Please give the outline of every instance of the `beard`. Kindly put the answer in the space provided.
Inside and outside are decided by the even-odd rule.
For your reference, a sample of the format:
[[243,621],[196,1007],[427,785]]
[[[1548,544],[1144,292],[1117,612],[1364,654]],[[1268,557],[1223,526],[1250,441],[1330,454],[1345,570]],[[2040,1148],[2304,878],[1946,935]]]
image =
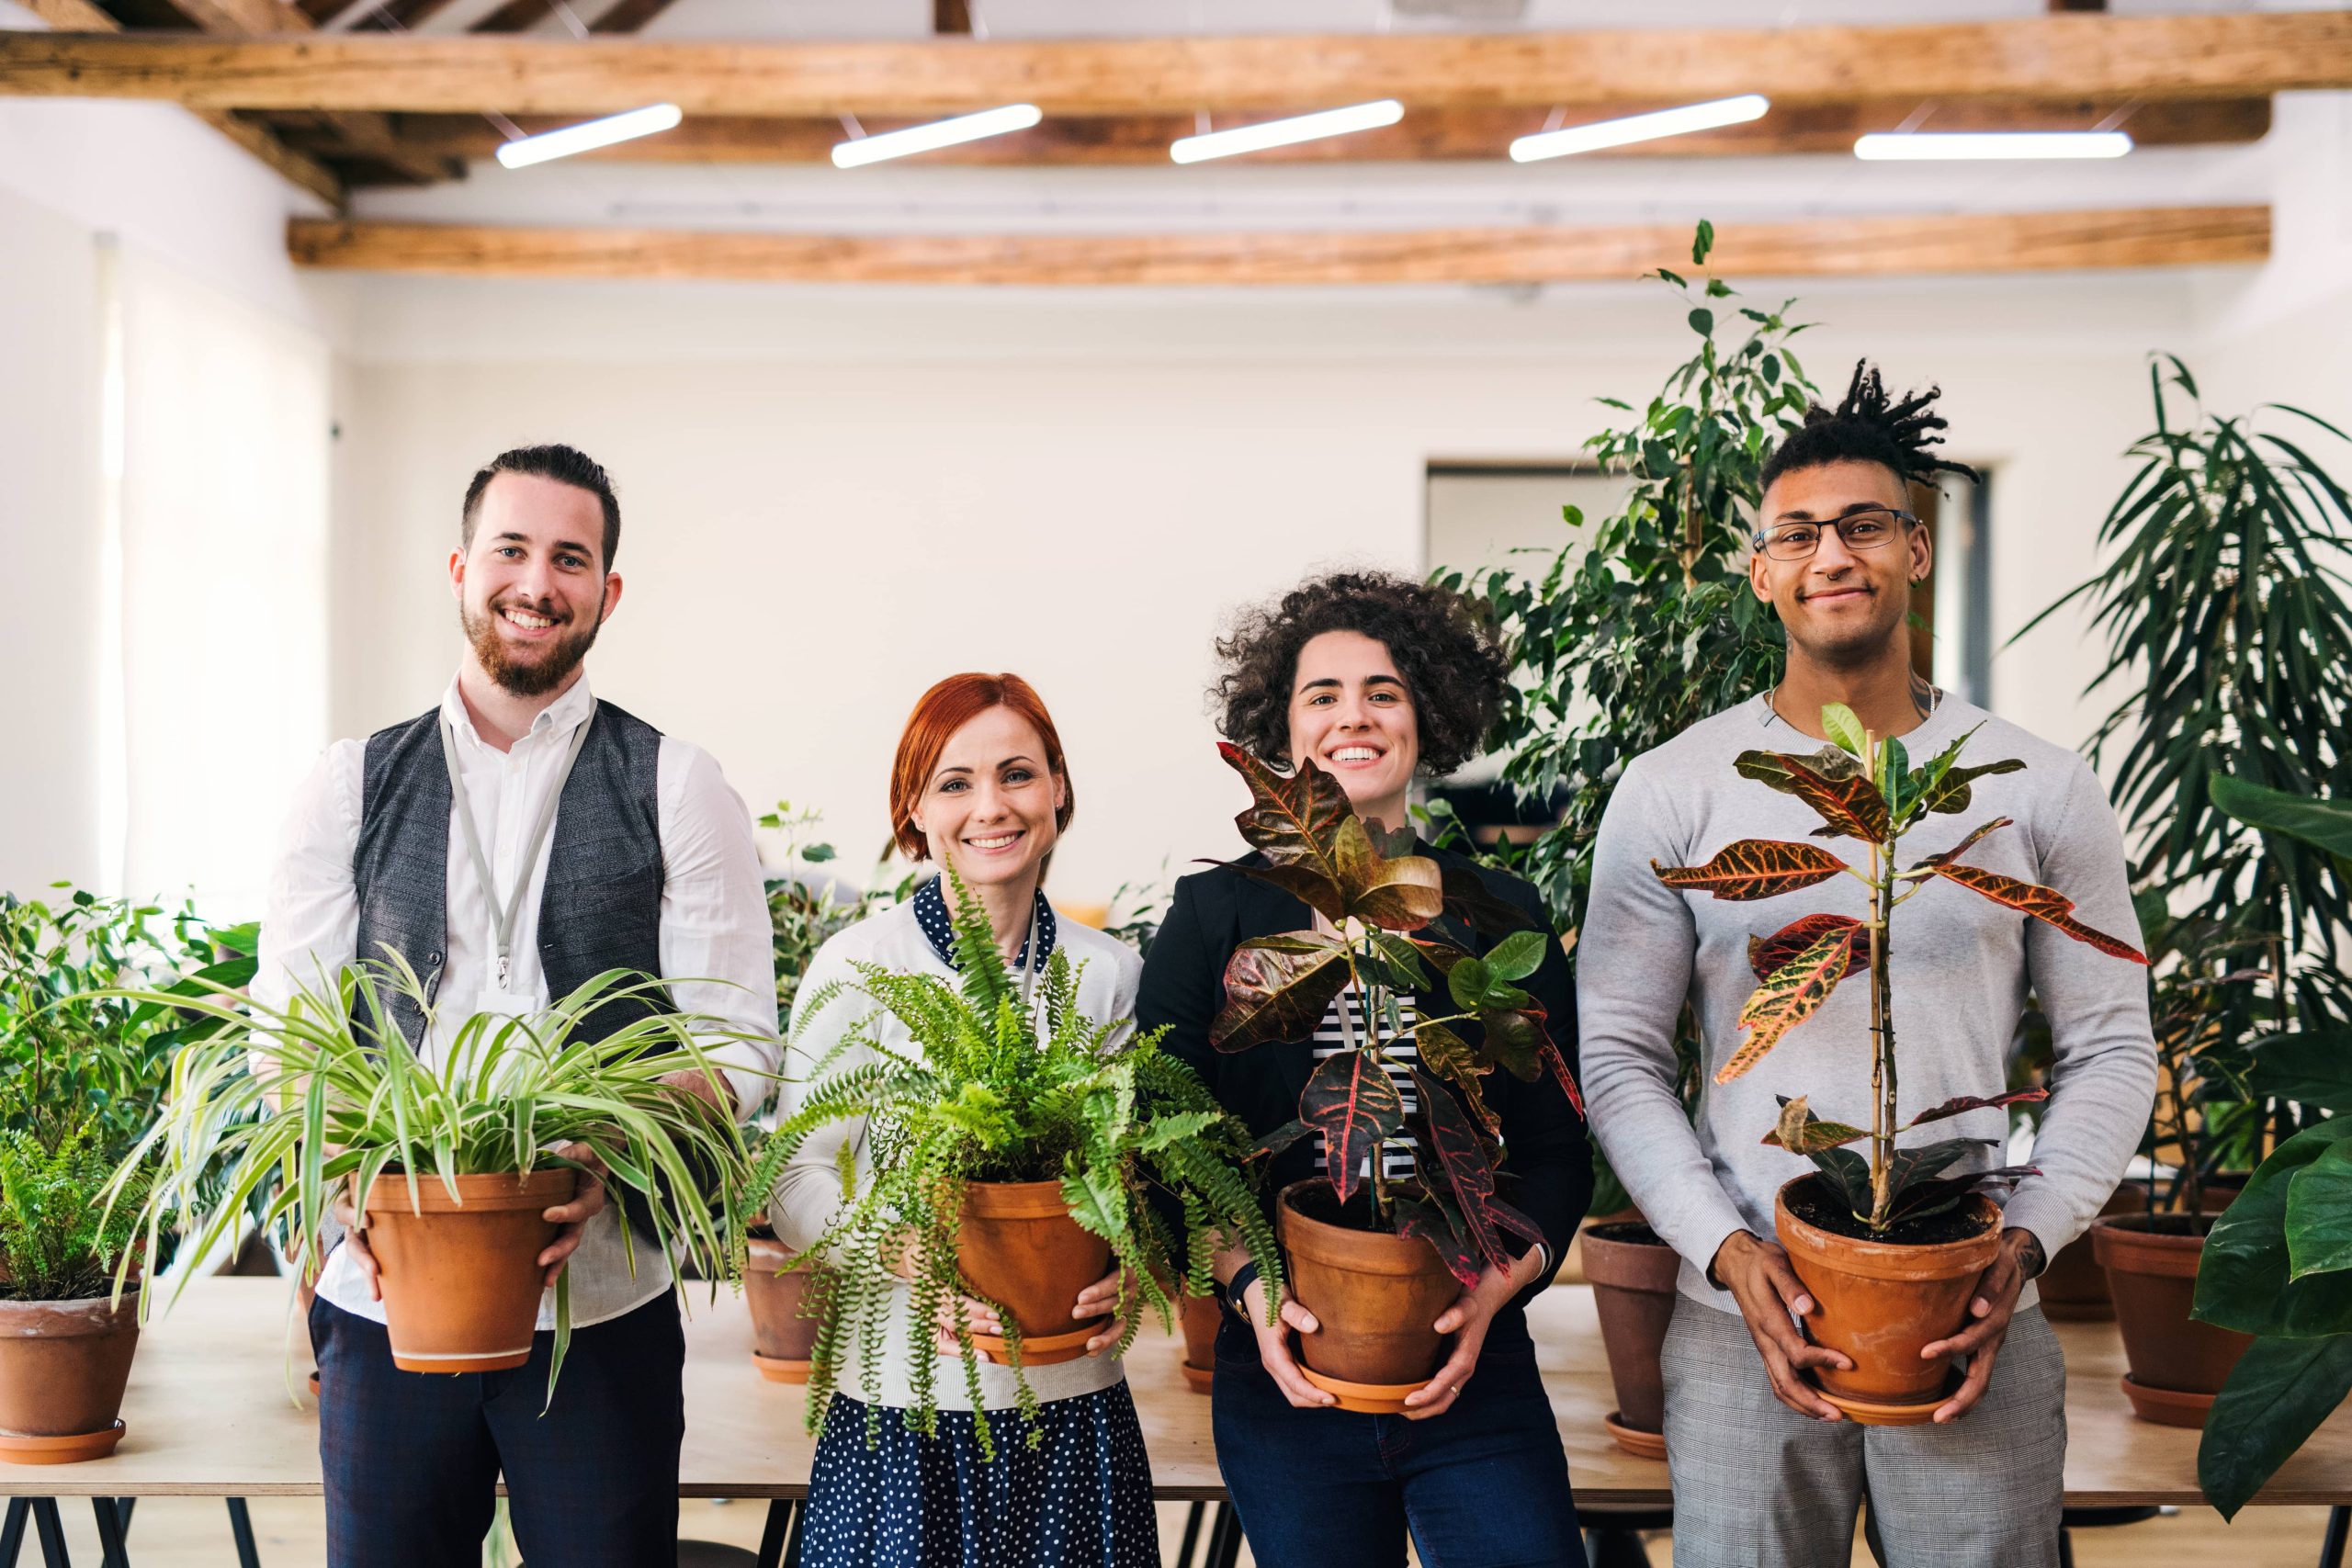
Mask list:
[[478,616],[460,604],[460,622],[466,638],[485,672],[503,690],[516,697],[530,698],[543,695],[567,682],[594,643],[601,624],[601,615],[583,628],[571,629],[568,621],[557,636],[537,649],[517,649],[504,641],[498,629],[495,604]]

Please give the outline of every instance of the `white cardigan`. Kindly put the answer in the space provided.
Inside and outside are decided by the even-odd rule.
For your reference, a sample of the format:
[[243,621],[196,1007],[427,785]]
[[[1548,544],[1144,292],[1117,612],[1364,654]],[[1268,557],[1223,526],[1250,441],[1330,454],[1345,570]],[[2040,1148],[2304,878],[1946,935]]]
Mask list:
[[[956,981],[957,973],[943,962],[921,929],[911,901],[870,917],[831,939],[813,957],[797,994],[780,1094],[779,1119],[794,1115],[813,1085],[813,1066],[861,1020],[882,1010],[862,993],[844,992],[811,1017],[803,1016],[809,1001],[835,981],[856,983],[855,962]],[[782,1244],[796,1251],[815,1242],[842,1207],[840,1155],[844,1144],[855,1144],[855,1179],[863,1191],[873,1177],[862,1118],[828,1124],[802,1145],[779,1178],[771,1199],[770,1220]],[[1140,958],[1117,941],[1065,918],[1057,920],[1057,944],[1078,972],[1080,1009],[1093,1019],[1132,1019],[1141,970]],[[1094,1393],[1124,1381],[1120,1362],[1106,1353],[1027,1370],[1027,1381],[1039,1400],[1047,1402]],[[908,1375],[911,1291],[903,1281],[895,1288],[879,1381],[882,1404],[903,1409],[914,1403]],[[941,1409],[971,1409],[961,1365],[944,1357],[933,1376],[935,1398]],[[986,1362],[978,1369],[986,1409],[1015,1408],[1015,1382],[1010,1367]],[[845,1348],[838,1392],[862,1402],[866,1396],[854,1342]],[[897,1018],[882,1013],[876,1027],[883,1040],[912,1049],[910,1036]],[[827,1066],[825,1077],[874,1057],[869,1048],[858,1044],[843,1051]]]

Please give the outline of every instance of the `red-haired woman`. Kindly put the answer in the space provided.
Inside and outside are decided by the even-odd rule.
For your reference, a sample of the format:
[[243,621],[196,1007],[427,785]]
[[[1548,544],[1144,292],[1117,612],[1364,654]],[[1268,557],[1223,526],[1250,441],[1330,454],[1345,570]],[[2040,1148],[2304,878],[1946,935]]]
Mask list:
[[[1088,1355],[1026,1372],[1043,1408],[1043,1443],[999,1440],[994,1462],[982,1462],[962,1378],[937,1379],[938,1437],[923,1438],[907,1424],[910,1292],[900,1291],[883,1340],[881,1440],[869,1449],[865,1407],[852,1393],[835,1393],[815,1459],[800,1560],[807,1568],[1009,1568],[1027,1564],[1119,1568],[1159,1562],[1148,1466],[1121,1365],[1106,1353],[1119,1335],[1115,1320],[1088,1342]],[[1033,689],[1017,676],[965,673],[939,682],[918,703],[899,740],[889,794],[893,834],[908,854],[953,868],[986,915],[1007,963],[1025,980],[1063,950],[1078,970],[1080,1010],[1101,1019],[1132,1016],[1141,963],[1124,944],[1084,927],[1057,921],[1039,887],[1048,860],[1072,813],[1072,786],[1053,721]],[[798,996],[814,998],[864,963],[900,972],[954,976],[948,884],[936,874],[907,903],[869,918],[830,940],[812,960]],[[842,1151],[854,1146],[857,1180],[870,1176],[862,1124],[836,1122],[798,1149],[773,1196],[771,1217],[786,1247],[806,1247],[821,1234],[842,1201]],[[823,1057],[859,1019],[858,997],[844,994],[795,1027],[787,1076]],[[1115,1272],[1081,1292],[1074,1314],[1085,1319],[1117,1312],[1120,1282]],[[1010,1368],[981,1367],[985,1408],[1009,1412],[1017,1406]],[[841,1387],[862,1392],[865,1376],[854,1343],[845,1349]],[[884,1040],[910,1049],[908,1032],[889,1016],[866,1013]],[[988,1308],[971,1301],[956,1304],[982,1332],[1001,1332]],[[782,1114],[790,1115],[808,1085],[786,1080]],[[833,1066],[853,1066],[866,1048],[852,1045]]]

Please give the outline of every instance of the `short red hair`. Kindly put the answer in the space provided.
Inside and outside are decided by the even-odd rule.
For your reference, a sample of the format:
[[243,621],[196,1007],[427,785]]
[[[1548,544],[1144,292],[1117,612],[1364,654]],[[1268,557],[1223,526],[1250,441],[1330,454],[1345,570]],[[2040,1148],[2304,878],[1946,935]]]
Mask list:
[[1066,830],[1074,814],[1075,795],[1053,719],[1034,688],[1017,674],[965,672],[940,680],[919,699],[901,734],[892,771],[889,808],[896,845],[911,859],[922,860],[929,852],[923,833],[914,826],[914,813],[949,739],[963,726],[995,706],[1008,707],[1037,730],[1048,772],[1062,784],[1063,802],[1056,815],[1057,832]]

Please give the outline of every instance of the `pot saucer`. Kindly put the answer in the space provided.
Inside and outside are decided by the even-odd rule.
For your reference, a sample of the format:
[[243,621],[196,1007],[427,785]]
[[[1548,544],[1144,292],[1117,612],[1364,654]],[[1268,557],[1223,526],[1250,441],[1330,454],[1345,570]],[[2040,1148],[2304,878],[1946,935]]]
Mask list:
[[1195,1368],[1188,1362],[1182,1365],[1181,1370],[1185,1382],[1192,1392],[1203,1394],[1210,1393],[1215,1368]]
[[1397,1384],[1368,1384],[1352,1382],[1321,1374],[1301,1363],[1298,1370],[1311,1384],[1337,1397],[1336,1408],[1367,1414],[1396,1415],[1406,1411],[1406,1397],[1426,1386],[1430,1380]]
[[810,1361],[805,1359],[797,1359],[768,1357],[754,1351],[750,1357],[763,1380],[775,1382],[793,1384],[805,1384],[810,1376]]
[[2121,1385],[2136,1416],[2151,1423],[2192,1429],[2202,1428],[2217,1395],[2164,1389],[2142,1383],[2128,1372],[2121,1378]]
[[1612,1411],[1603,1417],[1602,1425],[1620,1448],[1635,1457],[1661,1461],[1668,1458],[1663,1433],[1645,1431],[1632,1427],[1623,1423],[1621,1412]]
[[126,1430],[124,1422],[119,1418],[107,1428],[97,1432],[46,1437],[0,1432],[0,1461],[20,1464],[62,1464],[101,1458],[111,1454]]
[[[1025,1336],[1022,1342],[1022,1359],[1024,1368],[1050,1365],[1069,1361],[1084,1355],[1086,1343],[1110,1320],[1106,1317],[1070,1332],[1051,1336]],[[1004,1337],[974,1334],[974,1344],[999,1364],[1008,1364],[1010,1356]]]

